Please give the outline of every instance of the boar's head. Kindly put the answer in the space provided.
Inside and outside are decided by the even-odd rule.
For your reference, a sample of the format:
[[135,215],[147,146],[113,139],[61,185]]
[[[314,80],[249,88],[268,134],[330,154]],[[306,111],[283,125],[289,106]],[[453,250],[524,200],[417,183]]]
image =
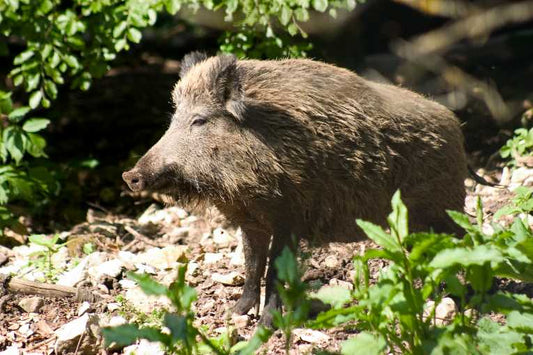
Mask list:
[[[226,201],[251,195],[272,194],[273,179],[277,165],[275,157],[267,145],[247,126],[247,112],[241,75],[236,57],[227,55],[208,58],[201,53],[191,53],[183,59],[180,74],[181,79],[175,86],[172,95],[175,110],[168,129],[160,139],[137,163],[133,169],[123,173],[123,178],[133,191],[145,190],[163,193],[183,202],[213,200]],[[268,185],[270,192],[266,191]]]

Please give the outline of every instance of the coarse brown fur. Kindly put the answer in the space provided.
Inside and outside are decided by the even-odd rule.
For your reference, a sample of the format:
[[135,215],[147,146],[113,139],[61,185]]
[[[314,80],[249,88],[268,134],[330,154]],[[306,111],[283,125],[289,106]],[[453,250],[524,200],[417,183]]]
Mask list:
[[124,177],[133,190],[149,189],[167,193],[183,201],[208,201],[216,205],[227,218],[243,229],[247,277],[243,295],[234,310],[242,314],[259,303],[260,282],[269,256],[266,303],[262,318],[265,323],[271,322],[269,310],[279,307],[272,261],[291,240],[291,236],[316,242],[353,241],[364,237],[354,221],[362,219],[383,225],[389,212],[391,196],[399,188],[409,209],[411,230],[454,231],[454,226],[444,210],[462,210],[465,196],[464,182],[467,172],[462,133],[457,118],[446,108],[406,89],[367,81],[350,71],[317,61],[297,59],[271,61],[239,60],[227,55],[208,58],[197,53],[185,57],[180,80],[172,93],[176,111],[167,133]]

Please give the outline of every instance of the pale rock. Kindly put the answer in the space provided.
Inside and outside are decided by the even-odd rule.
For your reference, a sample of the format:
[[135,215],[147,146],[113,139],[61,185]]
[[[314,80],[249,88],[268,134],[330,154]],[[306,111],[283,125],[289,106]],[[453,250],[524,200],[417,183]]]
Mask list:
[[509,184],[511,180],[511,171],[509,167],[504,167],[502,171],[500,182],[500,184],[505,186]]
[[188,236],[191,230],[191,227],[186,226],[188,227],[176,227],[167,232],[163,235],[163,238],[167,238],[173,240],[179,240],[180,238],[184,238]]
[[244,279],[242,275],[239,273],[234,271],[227,274],[213,273],[211,276],[212,280],[214,281],[225,285],[234,286],[242,285],[244,283]]
[[329,285],[334,286],[339,286],[345,288],[349,290],[353,290],[354,286],[353,287],[353,283],[342,280],[336,279],[337,278],[333,278],[329,280]]
[[136,263],[134,266],[137,271],[137,273],[145,273],[151,275],[156,275],[157,273],[156,269],[153,266],[147,265],[140,263]]
[[70,352],[75,352],[85,354],[98,354],[102,344],[102,340],[100,334],[99,319],[97,315],[87,313],[82,316],[70,322],[65,324],[55,331],[55,334],[57,338],[55,344],[55,354],[62,354]]
[[233,323],[237,329],[239,329],[247,327],[250,323],[250,317],[247,315],[236,315],[234,314],[233,313],[232,318]]
[[77,316],[78,314],[78,318],[79,317],[88,312],[91,308],[91,306],[89,302],[85,301],[78,307]]
[[18,333],[27,338],[34,334],[34,332],[35,331],[31,330],[30,323],[24,323],[17,331]]
[[239,236],[240,228],[236,233],[238,241],[238,244],[234,252],[230,253],[230,265],[235,266],[239,266],[244,265],[245,261],[244,258],[243,247],[242,238],[238,237]]
[[533,176],[533,169],[528,168],[524,167],[522,167],[515,169],[512,173],[511,179],[511,183],[520,184],[521,184],[527,179]]
[[[439,326],[447,324],[455,314],[457,309],[454,300],[448,297],[444,297],[441,301],[437,306],[435,310],[435,325]],[[424,309],[424,315],[423,319],[425,320],[429,316],[431,311],[435,306],[435,302],[431,300],[426,303]]]
[[233,238],[225,229],[218,227],[213,232],[213,239],[214,243],[218,245],[219,247],[224,248],[228,247],[233,240]]
[[455,302],[450,298],[445,296],[437,306],[435,314],[437,319],[437,325],[439,320],[439,319],[443,321],[449,321],[455,314],[457,310]]
[[0,351],[0,355],[19,355],[20,353],[20,351],[17,345],[12,345],[8,347],[3,351]]
[[64,286],[74,287],[75,286],[82,281],[86,279],[87,273],[88,258],[86,256],[72,269],[61,274],[58,278],[56,284]]
[[175,214],[180,220],[187,218],[189,215],[189,213],[185,210],[181,208],[177,207],[172,207]]
[[103,277],[108,276],[113,278],[117,278],[121,274],[123,267],[123,262],[119,259],[113,259],[105,262],[93,268],[89,268],[89,274],[96,280],[101,280]]
[[189,276],[193,276],[191,277],[197,276],[199,275],[200,267],[199,269],[199,264],[195,262],[189,262],[187,265],[187,270],[186,275]]
[[185,259],[186,249],[187,251],[188,247],[184,245],[170,245],[163,248],[152,248],[143,253],[139,254],[137,257],[137,263],[143,263],[151,266],[159,270],[172,269],[176,267],[177,261]]
[[324,261],[324,264],[326,267],[336,269],[340,267],[340,261],[337,257],[333,255],[328,255]]
[[107,311],[112,312],[117,310],[121,307],[119,303],[113,302],[111,303],[107,303],[106,306]]
[[204,264],[214,264],[223,259],[224,257],[225,256],[221,253],[205,253],[204,256]]
[[173,222],[173,217],[171,213],[164,209],[159,209],[155,204],[151,204],[145,211],[138,219],[138,224],[145,226],[149,224],[157,225],[160,224],[169,224]]
[[136,287],[137,285],[135,281],[128,279],[123,279],[119,281],[119,285],[124,289],[127,289]]
[[486,223],[485,222],[482,226],[482,231],[485,235],[489,235],[489,236],[494,234],[494,229],[490,224]]
[[13,249],[12,249],[15,254],[15,255],[20,256],[26,258],[28,258],[34,255],[34,254],[45,253],[47,252],[47,248],[36,244],[30,243],[31,244],[14,247]]
[[61,247],[57,252],[53,253],[51,259],[52,263],[56,269],[63,269],[67,267],[67,262],[70,258],[68,250],[66,247]]
[[123,349],[124,355],[165,355],[162,345],[158,342],[150,342],[144,339],[141,339],[138,344],[131,345]]
[[122,262],[123,266],[124,267],[129,270],[133,270],[134,269],[134,265],[136,261],[137,255],[133,253],[126,251],[120,251],[117,256],[118,259]]
[[124,317],[120,316],[113,316],[109,321],[106,326],[113,327],[115,327],[129,323],[127,321]]
[[40,309],[44,306],[44,301],[41,297],[37,297],[36,296],[32,297],[26,297],[20,300],[21,301],[17,304],[26,312],[31,313],[38,313]]
[[170,301],[166,297],[162,296],[148,296],[138,287],[126,289],[126,291],[124,294],[124,298],[136,308],[142,312],[149,313],[156,309],[166,308],[167,310],[170,306]]
[[326,334],[316,330],[300,328],[297,328],[293,330],[293,334],[300,339],[305,342],[313,344],[324,343],[330,341],[330,336]]

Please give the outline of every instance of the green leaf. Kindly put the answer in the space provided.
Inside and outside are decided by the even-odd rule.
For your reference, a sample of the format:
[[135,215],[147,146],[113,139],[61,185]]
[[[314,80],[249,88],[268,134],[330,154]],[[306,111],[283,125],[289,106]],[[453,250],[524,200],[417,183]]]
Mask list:
[[486,263],[498,263],[504,260],[504,258],[500,251],[494,247],[485,245],[481,245],[474,248],[456,248],[446,249],[437,254],[430,263],[430,266],[436,268],[445,268],[456,264],[464,266],[477,265],[482,265]]
[[8,116],[8,119],[12,122],[18,122],[31,110],[29,107],[23,106],[25,107],[21,107],[17,108],[11,112]]
[[130,345],[139,339],[146,339],[150,341],[158,341],[168,345],[170,336],[162,333],[158,328],[139,328],[137,325],[129,324],[111,328],[107,327],[101,329],[105,339],[106,346],[113,344],[115,344],[122,347]]
[[37,134],[32,133],[28,133],[27,136],[28,138],[28,142],[26,148],[27,152],[34,157],[47,157],[47,156],[44,151],[44,149],[46,146],[46,140],[41,136]]
[[448,210],[446,212],[454,222],[466,231],[469,231],[473,229],[473,227],[467,215],[456,211]]
[[280,256],[275,260],[275,266],[278,272],[278,278],[289,283],[293,283],[299,280],[299,271],[296,258],[289,248],[285,247],[282,252]]
[[15,57],[13,63],[15,65],[19,65],[26,61],[34,55],[36,53],[32,50],[27,50],[23,52],[22,52]]
[[22,127],[23,130],[27,132],[37,132],[47,127],[50,122],[51,121],[45,118],[32,118],[28,120],[27,120]]
[[342,343],[341,354],[346,355],[360,354],[371,355],[382,355],[386,347],[386,341],[380,335],[376,336],[368,332],[361,332],[354,337],[345,341]]
[[153,279],[147,274],[141,274],[129,272],[127,276],[137,282],[145,294],[150,295],[167,295],[167,287],[166,287]]
[[271,335],[272,335],[273,331],[264,327],[260,325],[257,328],[254,334],[250,340],[243,346],[239,350],[239,355],[254,355],[261,345],[267,342]]
[[135,43],[139,43],[141,39],[142,36],[141,31],[136,28],[132,27],[131,26],[128,30],[127,35],[128,39],[133,42]]
[[325,303],[329,304],[336,308],[340,307],[347,303],[351,301],[352,298],[349,290],[343,287],[339,286],[325,286],[321,288],[317,292],[311,295],[312,298],[318,299]]
[[287,6],[282,6],[281,11],[279,15],[279,18],[280,22],[283,26],[287,26],[289,23],[291,19],[292,15],[292,10]]
[[401,247],[395,239],[390,235],[385,232],[381,227],[370,222],[360,220],[356,220],[358,226],[364,231],[366,235],[376,243],[385,249],[392,252],[401,252]]
[[401,242],[408,234],[408,212],[406,207],[403,203],[401,199],[401,195],[400,190],[397,190],[392,198],[392,212],[387,219],[393,233],[398,236]]
[[512,328],[517,329],[524,333],[533,334],[533,314],[529,313],[515,311],[511,311],[507,317],[507,325]]
[[181,1],[179,0],[168,0],[166,1],[165,2],[165,7],[167,11],[168,12],[172,15],[174,15],[180,10],[181,6]]
[[126,29],[128,24],[127,23],[126,21],[121,21],[113,30],[113,37],[116,38],[117,38],[123,34]]
[[30,95],[29,102],[29,106],[33,109],[37,108],[39,105],[43,96],[42,92],[41,90],[37,90]]
[[328,0],[313,0],[312,2],[314,9],[320,12],[324,12],[327,9],[328,5]]

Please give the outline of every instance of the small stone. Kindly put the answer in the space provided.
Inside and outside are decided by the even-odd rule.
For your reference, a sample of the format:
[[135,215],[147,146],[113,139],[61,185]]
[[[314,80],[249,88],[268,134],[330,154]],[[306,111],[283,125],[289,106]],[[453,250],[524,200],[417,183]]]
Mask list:
[[118,278],[121,273],[123,268],[123,262],[119,259],[113,259],[100,264],[93,269],[92,267],[89,271],[90,274],[93,275],[95,280],[101,280],[104,276],[108,276],[112,278]]
[[189,215],[189,213],[185,210],[181,208],[177,207],[173,207],[173,210],[175,214],[180,220],[183,219],[187,218]]
[[124,317],[120,316],[115,316],[111,318],[108,323],[107,326],[112,327],[114,327],[126,324],[128,323],[126,319]]
[[504,167],[502,171],[500,182],[500,184],[505,186],[509,184],[511,180],[511,169],[510,171],[509,167]]
[[133,288],[127,289],[124,294],[124,298],[133,306],[140,311],[145,313],[149,313],[156,309],[168,309],[170,306],[170,302],[167,297],[159,296],[149,296],[144,293],[139,286]]
[[521,167],[513,171],[511,178],[511,183],[520,184],[521,184],[528,178],[533,176],[533,169],[528,168],[524,167]]
[[[435,310],[435,325],[439,325],[438,326],[447,324],[456,313],[456,306],[454,300],[448,297],[444,297],[441,301],[437,306]],[[431,300],[426,302],[425,306],[424,315],[424,320],[429,316],[431,311],[435,306],[435,302]]]
[[17,345],[12,345],[8,347],[4,350],[5,351],[0,352],[0,355],[19,355],[20,353],[20,351]]
[[293,334],[300,339],[305,342],[314,344],[327,342],[330,340],[330,336],[324,333],[315,330],[309,329],[298,328],[293,330]]
[[232,315],[232,320],[236,328],[239,329],[247,327],[250,323],[250,317],[247,315],[234,315],[236,314]]
[[324,261],[324,265],[329,268],[336,269],[340,267],[340,261],[336,256],[332,255],[329,256],[328,255]]
[[214,264],[223,259],[223,257],[224,257],[222,253],[205,253],[204,256],[204,264]]
[[62,354],[70,352],[74,352],[86,354],[97,354],[99,351],[102,344],[100,334],[99,319],[97,315],[90,315],[87,313],[82,316],[70,322],[65,324],[55,331],[56,338],[55,349],[55,353]]
[[237,247],[236,248],[234,252],[230,253],[230,265],[235,266],[241,266],[245,264],[243,249],[242,237],[239,236],[243,233],[242,232],[239,228],[236,234],[238,241]]
[[78,316],[82,316],[84,314],[88,311],[90,310],[91,306],[89,302],[85,301],[79,306],[77,314]]
[[134,288],[137,285],[135,281],[128,279],[123,279],[119,281],[119,285],[124,289]]
[[329,285],[334,286],[339,286],[345,288],[349,290],[353,290],[354,287],[352,283],[334,278],[329,281]]
[[213,232],[213,240],[215,244],[222,248],[228,247],[233,240],[233,238],[225,229],[218,227],[220,228],[216,228]]
[[441,322],[441,324],[443,324],[450,320],[455,315],[456,311],[456,305],[452,298],[448,298],[450,297],[446,297],[441,300],[441,302],[437,305],[436,309],[435,314],[437,321],[437,325],[439,325],[439,319]]
[[74,287],[75,286],[82,281],[86,279],[87,273],[88,258],[86,257],[81,260],[75,267],[68,271],[60,275],[56,284],[64,286]]
[[120,309],[120,304],[118,303],[112,302],[114,303],[110,303],[106,304],[106,307],[107,311],[112,312],[117,310]]
[[168,269],[172,269],[176,267],[178,261],[186,261],[186,252],[188,247],[184,245],[172,245],[162,248],[152,248],[143,253],[139,254],[137,257],[137,262],[143,263],[152,266],[157,269],[162,270]]
[[42,298],[38,297],[24,297],[18,304],[23,310],[29,313],[38,313],[40,309],[44,306],[44,301]]
[[211,277],[213,281],[218,282],[225,285],[234,286],[242,285],[244,283],[244,279],[242,275],[239,273],[234,271],[227,274],[213,273]]

